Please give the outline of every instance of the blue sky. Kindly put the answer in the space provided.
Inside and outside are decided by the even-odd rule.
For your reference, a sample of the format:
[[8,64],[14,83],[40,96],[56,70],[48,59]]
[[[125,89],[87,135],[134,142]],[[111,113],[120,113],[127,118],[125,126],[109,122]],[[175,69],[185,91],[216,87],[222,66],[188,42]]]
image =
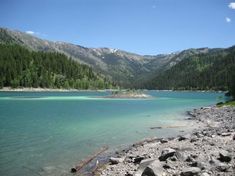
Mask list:
[[64,41],[88,47],[107,47],[116,48],[141,54],[152,54],[167,53],[181,50],[189,48],[208,47],[227,47],[235,44],[235,0],[0,0],[0,26],[23,31],[27,31],[33,35],[42,38],[55,41]]

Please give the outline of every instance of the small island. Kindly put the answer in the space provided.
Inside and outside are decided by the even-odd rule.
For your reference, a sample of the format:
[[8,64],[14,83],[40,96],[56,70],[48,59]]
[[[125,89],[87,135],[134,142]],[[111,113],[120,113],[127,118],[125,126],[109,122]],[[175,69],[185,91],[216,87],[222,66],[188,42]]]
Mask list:
[[144,99],[151,98],[151,96],[147,94],[146,95],[143,91],[137,90],[120,90],[116,91],[113,91],[111,95],[105,96],[105,98],[128,98],[133,99],[131,98],[138,99]]

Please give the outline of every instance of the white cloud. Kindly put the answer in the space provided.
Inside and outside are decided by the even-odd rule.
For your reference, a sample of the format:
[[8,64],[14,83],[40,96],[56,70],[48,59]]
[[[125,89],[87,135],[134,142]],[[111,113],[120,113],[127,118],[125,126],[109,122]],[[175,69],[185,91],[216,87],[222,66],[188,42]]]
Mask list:
[[41,36],[39,35],[44,36],[48,36],[39,32],[29,30],[24,32],[27,32],[25,33],[32,35],[36,35]]
[[228,17],[225,18],[225,19],[227,23],[230,23],[231,21],[232,20]]
[[27,35],[28,34],[34,35],[36,33],[33,31],[26,31]]
[[228,6],[229,8],[234,9],[235,9],[235,2],[231,2]]

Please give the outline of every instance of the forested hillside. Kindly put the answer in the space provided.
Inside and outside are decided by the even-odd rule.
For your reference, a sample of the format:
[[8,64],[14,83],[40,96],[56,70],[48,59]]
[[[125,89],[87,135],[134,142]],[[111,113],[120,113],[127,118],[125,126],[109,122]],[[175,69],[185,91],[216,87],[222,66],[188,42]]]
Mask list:
[[[167,68],[181,60],[184,56],[179,53],[175,53],[163,55],[162,54],[150,56],[151,55],[141,55],[117,49],[107,48],[90,48],[69,43],[63,42],[55,42],[41,39],[35,36],[20,31],[3,28],[0,28],[0,43],[7,44],[17,44],[25,47],[31,50],[36,51],[53,52],[57,52],[62,53],[72,58],[80,63],[86,64],[91,67],[95,71],[101,73],[110,79],[117,84],[125,88],[137,88],[143,81],[148,80],[154,76],[153,74],[156,70],[160,69]],[[192,52],[185,52],[191,54],[202,51],[196,49]]]
[[[140,88],[155,89],[179,89],[184,90],[188,89],[211,90],[226,90],[231,86],[234,81],[234,67],[235,47],[225,49],[221,48],[214,49],[206,48],[189,49],[169,54],[149,55],[140,55],[116,49],[106,48],[89,48],[63,42],[54,42],[41,39],[23,32],[2,28],[0,28],[0,45],[1,43],[0,63],[1,71],[0,86],[29,87],[78,88],[78,89],[97,88],[101,89],[110,87],[112,85],[106,80],[108,79],[123,88],[132,88],[136,89]],[[100,73],[106,77],[99,75],[95,73]],[[66,58],[71,57],[71,59]]]
[[42,52],[29,51],[29,50],[23,47],[18,45],[0,44],[0,87],[28,87],[57,88],[64,88],[87,89],[98,89],[111,88],[114,86],[101,75],[93,72],[91,68],[86,65],[82,65],[68,57],[63,54],[58,53]]
[[157,74],[155,78],[145,84],[145,87],[153,89],[188,89],[207,90],[211,89],[216,90],[228,90],[235,82],[235,46],[227,49],[221,50],[214,50],[213,52],[196,54],[184,59],[174,66],[167,70],[163,72]]

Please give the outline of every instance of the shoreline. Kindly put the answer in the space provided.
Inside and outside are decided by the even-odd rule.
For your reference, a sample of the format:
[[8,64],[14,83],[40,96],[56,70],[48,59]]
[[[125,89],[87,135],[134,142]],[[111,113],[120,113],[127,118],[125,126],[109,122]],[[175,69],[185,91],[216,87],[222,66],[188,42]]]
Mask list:
[[132,176],[140,176],[144,173],[148,176],[147,172],[155,173],[155,175],[173,175],[177,176],[197,175],[207,176],[220,174],[221,175],[232,176],[235,171],[235,147],[235,107],[231,107],[227,106],[221,107],[212,106],[193,110],[188,114],[189,116],[188,120],[192,121],[197,127],[190,132],[184,135],[174,136],[166,138],[154,138],[141,141],[134,144],[125,150],[117,151],[109,158],[109,162],[97,169],[96,174],[103,176],[117,176],[121,175]]
[[[30,87],[18,88],[4,87],[0,89],[0,92],[82,92],[95,91],[99,92],[112,91],[116,91],[120,89],[67,89],[49,88],[34,88]],[[152,90],[142,89],[140,90],[147,91],[153,91],[160,92],[158,91],[167,92],[167,91],[174,92],[211,92],[220,93],[224,93],[227,91],[215,90]],[[128,90],[126,89],[121,89],[124,90]]]
[[0,92],[85,92],[94,91],[101,92],[110,91],[117,90],[115,89],[61,89],[45,88],[15,88],[5,87],[1,89],[0,88]]

